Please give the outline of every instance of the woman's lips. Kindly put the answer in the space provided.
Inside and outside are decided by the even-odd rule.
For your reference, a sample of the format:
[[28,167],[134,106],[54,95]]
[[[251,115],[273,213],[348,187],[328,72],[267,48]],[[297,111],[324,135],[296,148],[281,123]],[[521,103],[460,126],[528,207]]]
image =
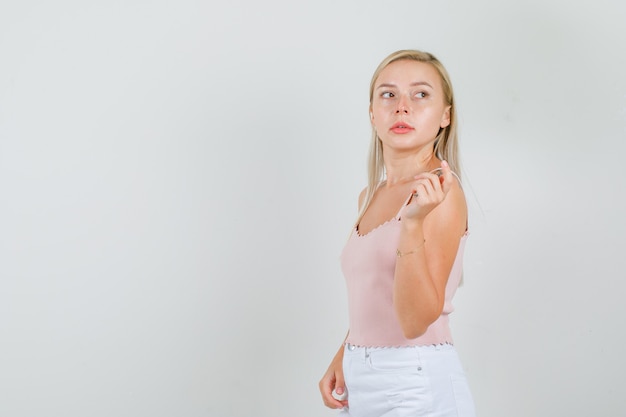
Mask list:
[[407,123],[403,122],[396,122],[389,130],[393,132],[399,134],[407,133],[415,129],[412,126]]

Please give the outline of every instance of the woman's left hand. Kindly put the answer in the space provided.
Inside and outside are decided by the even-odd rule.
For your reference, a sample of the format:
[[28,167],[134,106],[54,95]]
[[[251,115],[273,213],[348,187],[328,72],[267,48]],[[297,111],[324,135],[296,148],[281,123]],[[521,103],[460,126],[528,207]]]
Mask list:
[[[444,200],[451,187],[454,178],[451,169],[446,161],[442,161],[441,168],[433,171],[417,175],[411,189],[413,196],[408,205],[402,209],[401,218],[407,221],[422,220],[435,208]],[[440,170],[441,175],[434,173]]]

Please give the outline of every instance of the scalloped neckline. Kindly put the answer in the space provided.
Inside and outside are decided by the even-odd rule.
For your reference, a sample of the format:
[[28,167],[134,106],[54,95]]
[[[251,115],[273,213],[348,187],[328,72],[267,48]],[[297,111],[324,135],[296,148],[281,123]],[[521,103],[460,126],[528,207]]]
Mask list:
[[399,218],[400,217],[396,216],[390,219],[389,219],[375,227],[366,233],[362,235],[359,231],[358,227],[359,225],[354,226],[354,231],[357,237],[366,237],[384,226],[394,221],[399,221]]

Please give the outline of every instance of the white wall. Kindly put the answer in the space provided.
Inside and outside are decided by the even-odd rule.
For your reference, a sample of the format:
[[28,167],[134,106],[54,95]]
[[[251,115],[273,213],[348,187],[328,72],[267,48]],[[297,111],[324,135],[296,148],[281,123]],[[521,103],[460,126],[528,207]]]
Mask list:
[[356,211],[356,198],[365,181],[365,157],[368,143],[367,90],[370,76],[380,59],[398,48],[421,48],[435,53],[449,69],[455,85],[461,117],[461,140],[471,218],[471,237],[466,254],[465,285],[458,293],[453,329],[481,417],[623,415],[626,405],[624,388],[625,246],[624,157],[626,133],[626,6],[616,1],[573,2],[562,0],[515,2],[493,1],[253,1],[209,2],[189,1],[3,1],[0,5],[0,416],[269,416],[334,416],[322,406],[316,385],[347,330],[345,290],[337,259]]

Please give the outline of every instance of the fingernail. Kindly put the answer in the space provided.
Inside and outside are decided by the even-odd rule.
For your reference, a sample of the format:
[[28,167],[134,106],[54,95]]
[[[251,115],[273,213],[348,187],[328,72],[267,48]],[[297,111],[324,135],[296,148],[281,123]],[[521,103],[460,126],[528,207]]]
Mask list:
[[336,390],[337,394],[341,395],[342,393],[343,395],[343,387],[338,387]]
[[447,162],[448,161],[443,160],[441,164],[443,168],[444,167],[448,167],[449,166]]

